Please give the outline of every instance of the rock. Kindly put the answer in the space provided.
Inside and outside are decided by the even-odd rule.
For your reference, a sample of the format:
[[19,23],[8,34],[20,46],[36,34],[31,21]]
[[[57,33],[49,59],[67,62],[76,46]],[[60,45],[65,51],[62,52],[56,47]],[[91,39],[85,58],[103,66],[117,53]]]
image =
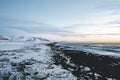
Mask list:
[[83,69],[83,66],[81,64],[80,69]]
[[22,72],[19,72],[16,76],[16,80],[24,80],[24,76]]
[[19,57],[15,57],[17,56],[13,57],[13,59],[19,59]]
[[35,80],[30,77],[32,76],[25,76],[25,80]]
[[16,68],[21,71],[25,71],[23,70],[26,68],[25,64],[20,64],[22,63],[18,64]]
[[7,64],[5,68],[2,68],[1,72],[0,70],[0,75],[3,79],[4,80],[8,80],[11,75],[12,67],[10,64]]
[[38,73],[37,70],[38,69],[27,68],[23,71],[27,74],[31,74],[30,75]]
[[7,58],[0,58],[0,62],[8,62],[10,60]]
[[[35,79],[36,80],[46,79],[48,76],[48,74],[43,72],[39,73],[35,67],[35,69],[33,68],[26,68],[24,71],[27,76],[31,76],[31,78]],[[29,79],[30,77],[26,77]],[[32,79],[30,79],[30,80],[31,80]]]
[[3,80],[1,77],[0,75],[0,80]]
[[46,79],[48,76],[49,75],[44,73],[41,73],[37,74],[33,74],[32,78],[36,80]]
[[11,61],[10,64],[13,66],[17,66],[17,63]]
[[8,80],[16,80],[16,77],[13,75],[11,75]]
[[14,53],[11,54],[12,56],[16,54]]
[[5,68],[7,65],[7,63],[1,62],[0,64],[0,68]]
[[4,79],[2,80],[8,80],[11,75],[11,73],[9,72],[2,72],[0,75],[2,76],[0,77]]
[[36,61],[31,59],[30,60],[26,60],[19,63],[18,62],[17,69],[18,69],[22,71],[24,71],[24,69],[25,69],[27,65],[31,65],[35,63]]
[[85,72],[92,70],[88,67],[86,67],[82,70],[87,71]]
[[4,54],[1,52],[0,55],[1,56]]
[[20,63],[27,65],[31,65],[35,63],[37,61],[33,59],[30,59],[26,60]]
[[52,65],[48,65],[47,69],[54,69],[54,66]]

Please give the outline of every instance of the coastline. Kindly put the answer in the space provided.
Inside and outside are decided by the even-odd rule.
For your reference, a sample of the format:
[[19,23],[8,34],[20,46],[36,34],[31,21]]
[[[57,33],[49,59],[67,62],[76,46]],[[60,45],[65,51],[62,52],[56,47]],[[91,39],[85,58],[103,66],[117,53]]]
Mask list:
[[119,73],[120,75],[120,60],[119,56],[118,58],[107,55],[94,54],[92,53],[80,50],[76,50],[68,46],[56,45],[58,43],[52,43],[47,45],[50,46],[52,50],[52,51],[54,54],[53,58],[54,64],[59,65],[61,65],[63,68],[68,70],[69,71],[75,76],[79,79],[91,80],[95,79],[93,80],[107,80],[112,79],[110,80],[116,79],[114,80],[119,80],[120,78]]

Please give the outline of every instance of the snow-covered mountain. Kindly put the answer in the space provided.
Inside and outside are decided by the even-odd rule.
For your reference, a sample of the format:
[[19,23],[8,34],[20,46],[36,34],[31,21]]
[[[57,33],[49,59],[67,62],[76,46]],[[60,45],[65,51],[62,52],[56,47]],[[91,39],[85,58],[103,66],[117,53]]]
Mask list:
[[38,41],[36,42],[43,41],[49,41],[49,40],[39,37],[30,37],[25,40],[27,41],[33,41],[31,42]]
[[8,40],[10,39],[4,36],[0,35],[0,40]]
[[24,36],[20,36],[18,37],[12,37],[11,36],[10,41],[19,42],[44,42],[42,41],[46,42],[49,42],[49,40],[39,37],[28,37]]

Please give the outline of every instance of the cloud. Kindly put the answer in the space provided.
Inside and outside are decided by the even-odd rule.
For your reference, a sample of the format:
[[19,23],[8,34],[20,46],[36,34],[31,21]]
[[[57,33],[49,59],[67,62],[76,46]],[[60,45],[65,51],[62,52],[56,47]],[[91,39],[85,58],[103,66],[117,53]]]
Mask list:
[[52,28],[44,26],[41,27],[41,26],[36,27],[32,26],[30,28],[26,27],[19,27],[13,26],[15,27],[11,27],[11,28],[24,31],[30,33],[38,33],[51,34],[58,35],[62,34],[60,35],[70,33],[72,32],[62,29],[58,28]]
[[15,34],[16,33],[17,33],[18,30],[22,32],[28,33],[39,34],[37,33],[42,34],[46,34],[59,35],[63,35],[72,33],[72,31],[69,31],[69,30],[54,26],[49,24],[38,22],[26,20],[9,18],[0,18],[0,24],[1,22],[0,26],[3,30],[4,28],[5,33],[7,30],[8,34],[10,30],[10,33],[13,28]]
[[[112,33],[104,34],[106,33],[102,34],[72,34],[71,36],[81,37],[85,38],[83,37],[95,36],[110,36],[119,35],[120,37],[120,33]],[[67,34],[67,36],[68,36],[68,35]]]
[[101,0],[100,4],[99,2],[100,5],[96,6],[97,9],[102,10],[119,10],[120,6],[120,0]]
[[[22,35],[26,34],[24,35],[31,34],[40,34],[49,35],[60,36],[61,38],[70,37],[84,38],[94,36],[115,36],[115,35],[119,36],[120,34],[120,33],[111,33],[113,32],[108,33],[106,32],[107,33],[102,32],[104,33],[101,33],[101,30],[105,30],[103,27],[103,29],[99,26],[103,26],[108,27],[109,25],[107,24],[103,25],[105,24],[99,25],[98,23],[94,24],[96,23],[82,23],[71,25],[64,27],[58,27],[48,24],[45,23],[32,21],[19,19],[4,18],[0,18],[0,23],[3,23],[1,24],[0,25],[1,28],[0,33],[5,34],[7,33],[7,35]],[[112,25],[115,22],[111,22]],[[108,31],[107,29],[106,31]]]
[[16,18],[18,19],[14,18],[2,17],[0,17],[0,22],[13,23],[19,23],[26,24],[30,24],[34,25],[32,24],[39,25],[50,25],[48,24],[47,24],[40,22],[28,20],[20,19]]
[[76,28],[89,26],[97,26],[97,24],[87,23],[81,24],[83,23],[79,24],[75,24],[63,27],[66,28]]
[[110,24],[120,24],[120,20],[115,20],[110,22],[108,23]]

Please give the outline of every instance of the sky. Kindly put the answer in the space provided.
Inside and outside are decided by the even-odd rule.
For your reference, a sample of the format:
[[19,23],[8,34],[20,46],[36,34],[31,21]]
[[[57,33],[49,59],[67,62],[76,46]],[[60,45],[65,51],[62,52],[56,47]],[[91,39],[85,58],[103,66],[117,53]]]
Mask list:
[[52,40],[76,42],[120,42],[120,0],[0,0],[0,33],[1,35],[14,36],[19,36],[23,35],[28,36],[39,36],[47,38]]

